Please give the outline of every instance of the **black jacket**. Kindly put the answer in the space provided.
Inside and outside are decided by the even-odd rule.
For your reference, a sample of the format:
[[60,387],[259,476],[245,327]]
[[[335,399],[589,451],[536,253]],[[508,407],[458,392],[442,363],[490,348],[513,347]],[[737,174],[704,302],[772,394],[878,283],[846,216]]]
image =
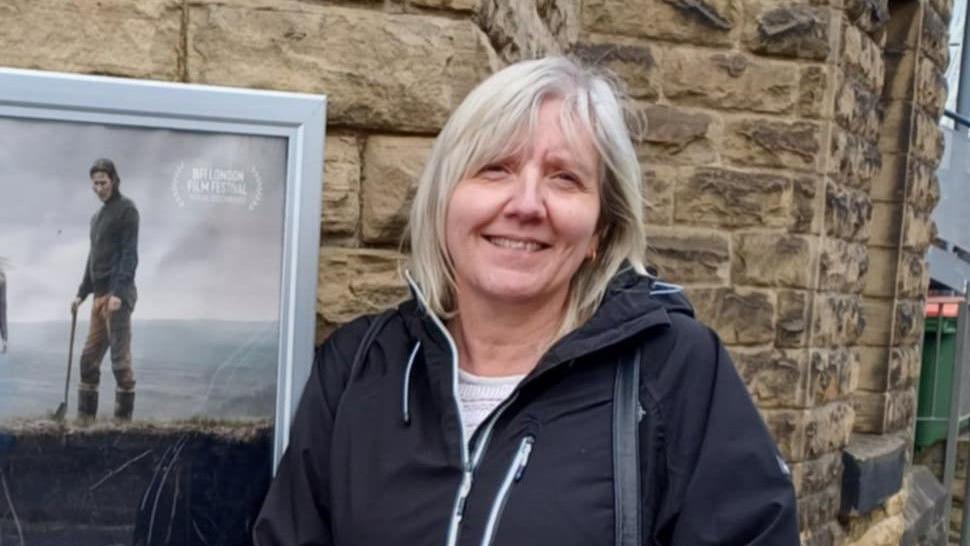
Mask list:
[[613,544],[614,510],[611,427],[613,384],[618,357],[640,347],[642,356],[640,399],[646,413],[640,432],[643,544],[681,546],[724,545],[798,545],[795,499],[788,471],[745,388],[714,332],[694,320],[688,303],[676,294],[658,296],[648,280],[628,273],[615,279],[599,311],[583,326],[557,342],[503,404],[488,417],[463,450],[453,342],[415,300],[402,304],[384,325],[358,368],[350,369],[362,336],[375,317],[361,317],[338,330],[319,350],[292,427],[290,441],[253,532],[258,546],[285,545],[385,546],[508,545],[603,546]]
[[137,247],[139,224],[139,213],[134,203],[115,189],[112,195],[92,217],[90,224],[90,249],[82,281],[79,287],[77,296],[83,299],[92,292],[97,296],[109,293],[120,298],[130,307],[134,307],[137,296],[134,280],[138,259]]

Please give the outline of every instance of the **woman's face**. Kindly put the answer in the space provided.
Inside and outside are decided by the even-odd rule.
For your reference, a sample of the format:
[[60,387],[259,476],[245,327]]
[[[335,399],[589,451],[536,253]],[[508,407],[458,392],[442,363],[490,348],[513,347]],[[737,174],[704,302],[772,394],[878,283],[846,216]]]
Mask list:
[[561,99],[550,99],[542,104],[533,138],[518,156],[506,158],[488,165],[456,185],[446,215],[446,245],[455,266],[459,303],[467,298],[485,298],[492,302],[539,304],[558,299],[565,302],[571,279],[586,258],[594,253],[598,240],[596,229],[600,212],[600,188],[598,156],[588,133],[566,141],[560,125]]

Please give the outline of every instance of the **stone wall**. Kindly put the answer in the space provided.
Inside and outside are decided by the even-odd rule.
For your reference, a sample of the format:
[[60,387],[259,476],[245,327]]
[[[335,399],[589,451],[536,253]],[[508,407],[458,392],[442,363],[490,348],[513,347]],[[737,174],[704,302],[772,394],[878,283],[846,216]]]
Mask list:
[[612,69],[626,81],[630,97],[648,123],[639,147],[645,179],[650,258],[664,277],[684,285],[701,318],[718,330],[793,470],[805,545],[895,544],[902,533],[906,487],[865,512],[847,510],[839,519],[844,454],[855,437],[911,437],[922,325],[921,304],[927,281],[924,254],[933,232],[929,214],[939,197],[934,172],[943,148],[937,124],[945,94],[946,33],[951,0],[537,0],[531,3],[493,0],[386,0],[382,1],[202,0],[101,1],[9,0],[0,7],[0,65],[328,94],[329,106],[318,305],[319,337],[357,314],[381,309],[406,295],[398,273],[400,239],[415,178],[445,117],[477,81],[506,62],[552,52],[565,52]]

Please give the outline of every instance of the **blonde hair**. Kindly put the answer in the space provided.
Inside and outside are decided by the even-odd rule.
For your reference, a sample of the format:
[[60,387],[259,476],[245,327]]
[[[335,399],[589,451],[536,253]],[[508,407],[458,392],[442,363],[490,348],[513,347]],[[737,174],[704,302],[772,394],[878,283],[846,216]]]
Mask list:
[[643,204],[641,170],[630,136],[618,88],[607,76],[562,56],[516,63],[494,74],[477,86],[454,111],[437,138],[418,184],[409,217],[410,258],[408,271],[421,290],[429,310],[442,318],[450,318],[456,313],[454,268],[447,251],[445,232],[446,211],[453,191],[458,182],[488,164],[508,156],[527,143],[538,118],[538,112],[544,100],[562,99],[561,123],[567,138],[575,138],[581,129],[590,135],[600,159],[601,209],[598,225],[599,243],[596,256],[584,262],[573,276],[560,334],[564,335],[590,318],[604,297],[610,280],[625,264],[641,275],[646,275],[645,259],[646,239],[643,224]]

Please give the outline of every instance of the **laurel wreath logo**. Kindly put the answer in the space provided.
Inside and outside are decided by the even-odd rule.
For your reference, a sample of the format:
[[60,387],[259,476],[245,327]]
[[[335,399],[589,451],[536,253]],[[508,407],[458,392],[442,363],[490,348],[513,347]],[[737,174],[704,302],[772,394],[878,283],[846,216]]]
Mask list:
[[174,173],[171,184],[171,190],[174,198],[176,202],[179,207],[184,207],[185,205],[184,201],[181,196],[178,187],[178,183],[179,177],[185,166],[184,161],[180,162]]
[[[248,210],[252,211],[260,205],[263,199],[264,189],[262,178],[255,166],[251,166],[249,170],[256,185],[255,191],[252,198],[247,205]],[[185,202],[179,188],[179,182],[180,176],[185,169],[185,162],[181,161],[178,165],[174,172],[171,183],[170,189],[176,204],[180,207],[185,207]]]
[[263,183],[261,177],[255,167],[251,165],[250,170],[256,183],[256,191],[253,198],[249,204],[248,209],[252,211],[261,203],[263,195]]

